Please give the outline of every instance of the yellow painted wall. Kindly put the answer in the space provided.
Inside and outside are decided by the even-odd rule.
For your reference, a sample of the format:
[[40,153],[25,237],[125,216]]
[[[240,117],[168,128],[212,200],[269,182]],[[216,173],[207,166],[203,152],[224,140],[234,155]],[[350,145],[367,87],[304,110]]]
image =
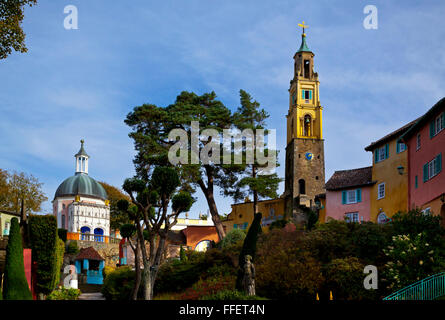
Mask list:
[[[247,229],[249,228],[253,220],[253,202],[250,201],[246,202],[232,205],[232,211],[228,216],[227,220],[223,221],[223,224],[226,228],[226,233],[230,232],[234,228],[234,224],[241,225],[248,222]],[[266,222],[275,218],[277,221],[279,218],[279,216],[284,217],[285,207],[285,203],[284,198],[279,198],[277,199],[258,201],[258,209],[262,214],[262,222]],[[267,231],[269,226],[263,226],[263,231]],[[272,215],[272,209],[274,213],[272,217]]]
[[[389,144],[389,157],[386,159],[379,162],[375,163],[374,149],[372,153],[373,159],[372,180],[377,182],[373,186],[371,192],[371,211],[370,218],[372,222],[377,222],[377,218],[380,212],[384,212],[389,218],[399,211],[407,211],[408,207],[408,168],[407,161],[408,151],[406,150],[397,154],[397,149],[396,142],[399,137],[396,137],[390,141],[378,146],[379,149],[387,143]],[[378,185],[383,182],[385,182],[385,197],[381,199],[378,199]],[[400,175],[397,169],[400,165],[404,167],[404,171],[403,175]]]

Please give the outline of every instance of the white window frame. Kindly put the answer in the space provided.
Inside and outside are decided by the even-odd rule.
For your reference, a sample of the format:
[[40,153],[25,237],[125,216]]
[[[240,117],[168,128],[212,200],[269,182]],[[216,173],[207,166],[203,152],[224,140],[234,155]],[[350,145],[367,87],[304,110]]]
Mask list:
[[[383,183],[378,184],[378,190],[377,190],[378,192],[377,199],[381,199],[385,198],[386,190],[386,186],[385,182],[381,182]],[[381,187],[383,187],[383,195],[381,195]]]
[[417,140],[416,150],[419,150],[421,147],[421,134],[419,134],[417,135],[417,139],[416,142]]
[[445,125],[442,120],[443,120],[442,114],[440,114],[435,120],[435,135],[436,135],[441,131],[443,130]]
[[431,208],[429,207],[427,208],[425,208],[425,209],[421,211],[424,215],[431,215]]
[[[357,193],[356,189],[352,190],[347,190],[346,193],[346,204],[350,204],[357,203]],[[351,196],[353,193],[353,200],[351,200],[350,194]]]
[[378,162],[380,162],[386,159],[386,148],[385,146],[380,148],[379,149],[379,155]]
[[428,180],[432,178],[438,174],[438,172],[436,172],[436,158],[435,158],[429,162],[428,163]]
[[406,149],[406,145],[404,143],[400,142],[398,142],[399,146],[399,153],[404,152]]
[[360,222],[359,216],[359,212],[349,212],[351,213],[346,213],[345,215],[347,223],[348,222],[358,222],[356,223]]

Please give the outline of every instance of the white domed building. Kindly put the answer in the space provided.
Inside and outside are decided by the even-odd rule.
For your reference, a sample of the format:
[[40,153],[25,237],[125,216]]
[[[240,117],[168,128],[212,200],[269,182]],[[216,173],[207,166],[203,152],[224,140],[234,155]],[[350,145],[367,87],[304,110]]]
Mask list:
[[108,242],[110,234],[110,210],[109,201],[105,190],[102,185],[88,175],[88,165],[89,157],[84,148],[84,141],[81,139],[81,147],[79,151],[75,156],[75,175],[70,177],[63,181],[57,189],[53,202],[53,214],[57,217],[58,228],[67,229],[67,240],[78,240],[102,242]]

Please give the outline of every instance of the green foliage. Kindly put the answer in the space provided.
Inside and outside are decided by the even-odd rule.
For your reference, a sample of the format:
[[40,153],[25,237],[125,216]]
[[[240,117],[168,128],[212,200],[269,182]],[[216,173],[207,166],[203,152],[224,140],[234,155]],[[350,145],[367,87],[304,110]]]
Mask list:
[[131,268],[127,266],[123,266],[118,268],[111,272],[105,277],[104,282],[102,289],[102,292],[106,300],[130,300],[134,284],[135,278],[135,272],[131,270]]
[[277,229],[281,229],[285,227],[285,226],[290,222],[284,219],[280,219],[271,223],[269,227],[269,230]]
[[136,232],[136,228],[134,224],[125,224],[121,226],[120,233],[123,238],[131,238]]
[[443,257],[437,249],[427,241],[426,231],[413,236],[407,235],[401,235],[393,236],[392,242],[384,251],[389,260],[385,266],[383,274],[387,287],[393,291],[400,289],[417,281],[444,270],[445,266],[445,261]]
[[73,241],[69,242],[66,248],[66,254],[73,255],[75,255],[79,253],[79,249],[78,246],[77,241]]
[[60,289],[55,290],[49,294],[46,298],[48,300],[77,300],[81,293],[82,292],[78,289],[69,288],[69,289],[61,287]]
[[244,240],[243,246],[240,253],[239,258],[239,269],[237,278],[236,287],[239,290],[243,290],[242,285],[242,281],[244,274],[245,256],[250,255],[253,263],[255,262],[257,243],[258,237],[262,232],[261,224],[262,214],[260,213],[255,214],[255,215],[251,225]]
[[104,279],[111,273],[115,271],[116,269],[116,268],[109,266],[105,266],[102,270],[102,275]]
[[11,220],[9,239],[6,252],[6,261],[4,279],[4,296],[5,300],[32,300],[32,296],[25,276],[24,265],[22,241],[18,219],[14,217]]
[[131,222],[130,217],[125,212],[121,212],[117,206],[117,202],[122,199],[126,199],[126,200],[130,201],[130,198],[126,195],[118,188],[103,181],[98,181],[104,188],[107,194],[107,197],[109,201],[110,209],[110,230],[120,230],[121,226]]
[[63,259],[65,251],[65,245],[64,241],[59,238],[57,238],[56,248],[55,261],[54,266],[54,270],[53,275],[54,273],[53,285],[55,288],[58,287],[60,280],[60,275],[62,271]]
[[261,236],[258,242],[258,253],[255,265],[256,269],[256,293],[260,296],[272,299],[295,300],[313,300],[324,282],[324,278],[322,274],[322,265],[315,257],[303,238],[303,233],[296,231],[287,231],[284,229],[275,229]]
[[11,54],[13,50],[24,53],[28,51],[25,44],[25,34],[21,25],[24,18],[24,7],[27,5],[31,6],[37,3],[37,0],[21,0],[19,1],[16,0],[12,1],[4,1],[0,2],[0,32],[1,36],[0,45],[0,59],[4,59]]
[[413,238],[420,233],[422,233],[428,243],[433,246],[443,254],[445,255],[445,243],[444,239],[445,233],[445,229],[441,225],[441,216],[428,215],[423,213],[417,208],[406,213],[401,212],[397,213],[392,217],[392,221],[391,223],[393,231],[393,235],[408,235]]
[[266,298],[262,298],[258,296],[249,296],[239,291],[235,290],[222,290],[224,291],[219,291],[213,294],[207,295],[202,297],[200,300],[267,300]]
[[357,257],[349,257],[348,258],[336,259],[332,260],[331,262],[324,266],[323,271],[326,281],[325,285],[329,291],[332,291],[335,300],[360,300],[371,296],[374,290],[366,290],[363,285],[364,275],[363,271],[365,266]]
[[191,195],[187,192],[180,192],[172,197],[172,209],[179,213],[185,212],[189,210],[192,205],[194,201]]
[[37,263],[36,280],[36,293],[49,294],[55,289],[54,284],[56,266],[54,265],[57,263],[56,258],[57,234],[57,223],[56,218],[52,215],[31,215],[29,218],[30,236],[32,251],[32,260]]
[[59,239],[60,239],[65,243],[67,239],[67,230],[65,229],[60,229],[60,228],[57,230]]
[[165,263],[160,267],[155,285],[155,290],[156,294],[170,292],[180,292],[189,288],[201,278],[204,279],[211,277],[234,276],[236,272],[231,254],[229,252],[216,249],[208,249],[205,253],[193,251],[192,250],[186,251],[187,259],[182,261],[178,260],[175,260]]
[[187,255],[186,257],[185,251],[182,245],[180,247],[180,251],[179,253],[180,257],[180,261],[185,262],[187,259]]
[[246,234],[243,230],[239,229],[231,229],[233,230],[229,231],[221,242],[221,247],[223,248],[227,248],[235,244],[244,240],[246,236]]

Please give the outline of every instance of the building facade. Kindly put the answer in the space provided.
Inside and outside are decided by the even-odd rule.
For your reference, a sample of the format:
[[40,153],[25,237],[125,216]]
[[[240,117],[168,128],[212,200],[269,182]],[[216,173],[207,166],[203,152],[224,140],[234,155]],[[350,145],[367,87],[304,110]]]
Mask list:
[[365,148],[366,151],[371,152],[373,156],[372,175],[372,179],[375,183],[371,191],[370,217],[370,221],[375,222],[384,222],[391,218],[396,212],[406,212],[408,209],[408,173],[406,169],[408,165],[408,154],[406,144],[400,141],[401,136],[413,125],[415,121],[413,121],[390,133],[377,141],[372,143]]
[[370,206],[372,189],[374,184],[372,180],[372,167],[365,167],[356,169],[336,171],[326,184],[326,199],[325,222],[330,219],[343,220],[350,222],[357,222],[370,221]]
[[72,240],[78,240],[102,242],[108,242],[110,234],[110,208],[105,189],[95,180],[88,175],[88,167],[89,155],[85,152],[83,139],[81,141],[81,147],[79,151],[75,156],[75,175],[68,178],[60,184],[55,194],[53,202],[53,213],[56,217],[58,222],[58,228],[67,229],[67,239]]
[[410,209],[420,208],[426,212],[441,216],[445,220],[445,175],[443,172],[443,159],[445,152],[445,98],[443,98],[421,117],[416,122],[402,137],[402,141],[406,143],[408,148],[408,170],[409,185],[408,201]]

